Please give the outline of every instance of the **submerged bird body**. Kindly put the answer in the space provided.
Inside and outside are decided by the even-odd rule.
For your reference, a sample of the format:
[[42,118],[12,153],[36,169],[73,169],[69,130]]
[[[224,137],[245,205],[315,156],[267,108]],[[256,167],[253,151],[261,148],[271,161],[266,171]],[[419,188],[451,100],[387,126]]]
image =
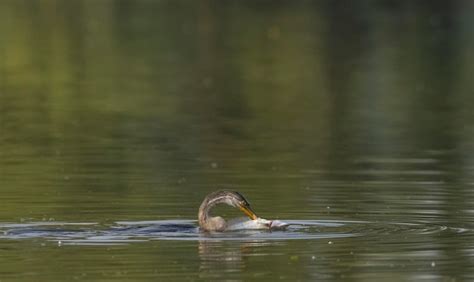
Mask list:
[[[232,191],[227,191],[222,191],[214,192],[206,196],[199,209],[198,216],[199,225],[202,230],[209,231],[224,231],[248,229],[285,229],[289,224],[282,222],[263,219],[258,217],[252,210],[248,201],[240,193]],[[218,204],[226,204],[238,208],[248,216],[251,220],[246,221],[241,219],[233,220],[226,222],[222,217],[218,216],[214,217],[209,214],[211,209]]]

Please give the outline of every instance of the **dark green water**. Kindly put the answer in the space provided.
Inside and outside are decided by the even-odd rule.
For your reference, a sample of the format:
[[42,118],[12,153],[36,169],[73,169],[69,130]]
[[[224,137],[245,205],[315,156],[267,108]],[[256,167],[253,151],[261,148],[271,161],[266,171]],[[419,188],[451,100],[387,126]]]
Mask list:
[[[474,5],[467,1],[20,1],[0,1],[0,232],[0,281],[53,281],[78,280],[125,281],[216,280],[361,281],[466,281],[474,279],[474,55]],[[107,233],[122,220],[134,224],[147,221],[184,220],[192,225],[204,195],[218,189],[233,189],[245,194],[260,217],[316,223],[311,227],[283,232],[207,236],[195,232],[187,240],[160,233],[118,235]],[[12,224],[26,226],[26,236],[12,236]],[[62,223],[89,223],[68,229],[66,235]],[[222,208],[230,216],[239,214]]]

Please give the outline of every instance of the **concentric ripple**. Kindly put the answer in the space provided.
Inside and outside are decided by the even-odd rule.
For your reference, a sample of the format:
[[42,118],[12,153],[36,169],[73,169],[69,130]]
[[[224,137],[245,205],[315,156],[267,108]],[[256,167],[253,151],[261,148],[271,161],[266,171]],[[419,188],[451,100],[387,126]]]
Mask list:
[[98,245],[127,244],[135,242],[158,240],[222,241],[275,240],[306,240],[329,239],[382,235],[407,235],[411,234],[420,235],[433,234],[448,231],[456,233],[474,232],[470,229],[417,223],[397,223],[358,221],[303,220],[284,220],[290,224],[287,230],[270,231],[254,230],[209,233],[199,231],[195,220],[162,220],[158,221],[120,221],[110,225],[101,225],[97,223],[36,222],[24,223],[0,223],[0,239],[16,240],[21,239],[42,239],[66,245]]

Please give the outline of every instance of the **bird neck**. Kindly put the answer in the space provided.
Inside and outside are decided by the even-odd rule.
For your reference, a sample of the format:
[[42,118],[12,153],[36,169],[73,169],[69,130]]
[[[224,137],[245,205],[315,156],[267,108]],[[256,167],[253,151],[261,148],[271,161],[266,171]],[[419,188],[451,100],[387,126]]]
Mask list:
[[203,226],[208,220],[210,216],[209,214],[211,209],[217,204],[213,203],[210,203],[207,199],[203,201],[199,209],[198,214],[198,220],[200,225]]

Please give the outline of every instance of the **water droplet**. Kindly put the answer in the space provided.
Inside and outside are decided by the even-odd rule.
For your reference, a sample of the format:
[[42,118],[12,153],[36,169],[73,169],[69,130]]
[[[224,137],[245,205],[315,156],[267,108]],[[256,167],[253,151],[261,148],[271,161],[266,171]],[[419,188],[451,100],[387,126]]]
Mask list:
[[437,264],[433,261],[432,263],[431,261],[431,267],[435,267],[436,265]]

